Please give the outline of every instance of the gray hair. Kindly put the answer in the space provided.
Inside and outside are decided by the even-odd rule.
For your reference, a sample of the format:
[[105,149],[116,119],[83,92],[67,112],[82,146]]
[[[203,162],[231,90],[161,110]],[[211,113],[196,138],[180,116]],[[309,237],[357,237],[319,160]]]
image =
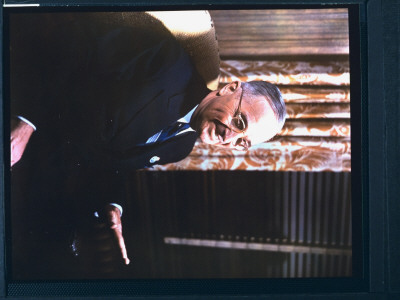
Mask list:
[[268,82],[264,81],[252,81],[248,82],[242,82],[242,87],[245,95],[250,96],[255,96],[257,97],[262,96],[266,98],[272,109],[278,121],[279,128],[282,129],[287,115],[286,108],[282,95],[279,89],[274,85]]

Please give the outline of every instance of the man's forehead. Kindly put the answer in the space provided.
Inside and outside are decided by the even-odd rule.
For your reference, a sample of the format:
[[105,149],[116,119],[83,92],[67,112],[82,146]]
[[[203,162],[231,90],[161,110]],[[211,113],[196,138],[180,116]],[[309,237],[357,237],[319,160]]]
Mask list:
[[253,144],[261,143],[273,137],[277,132],[278,125],[278,121],[276,116],[270,104],[265,98],[261,97],[260,99],[253,99],[256,101],[251,101],[248,107],[249,119],[248,129],[247,133],[249,138]]
[[256,96],[258,97],[250,97],[243,100],[242,103],[247,103],[247,106],[246,104],[242,107],[243,109],[248,111],[248,113],[252,115],[251,116],[257,120],[266,117],[270,119],[271,115],[275,116],[275,114],[269,102],[265,97],[261,96]]

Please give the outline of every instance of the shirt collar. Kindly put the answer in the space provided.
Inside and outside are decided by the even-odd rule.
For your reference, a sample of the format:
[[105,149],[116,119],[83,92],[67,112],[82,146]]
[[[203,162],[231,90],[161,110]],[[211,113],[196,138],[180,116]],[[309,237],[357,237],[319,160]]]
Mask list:
[[186,123],[190,123],[190,120],[194,112],[198,105],[197,104],[194,108],[183,117],[178,120],[178,122]]

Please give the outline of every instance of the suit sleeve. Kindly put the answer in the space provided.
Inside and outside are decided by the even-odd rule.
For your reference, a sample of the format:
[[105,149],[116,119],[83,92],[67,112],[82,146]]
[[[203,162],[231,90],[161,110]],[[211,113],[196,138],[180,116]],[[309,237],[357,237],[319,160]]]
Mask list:
[[[76,18],[69,23],[67,17],[53,25],[55,19],[50,14],[50,18],[17,18],[11,23],[10,46],[10,88],[11,111],[12,115],[19,115],[27,119],[37,126],[39,130],[58,122],[63,114],[75,104],[84,115],[85,111],[89,120],[92,107],[97,113],[101,106],[111,102],[113,106],[118,106],[120,101],[125,101],[123,93],[127,94],[129,89],[133,87],[134,83],[141,84],[146,80],[150,80],[165,70],[177,60],[182,51],[172,36],[165,33],[146,31],[144,27],[139,30],[132,27],[105,27],[97,26],[81,18]],[[99,118],[98,114],[93,118]]]
[[[82,53],[76,52],[74,48],[82,39],[82,35],[73,23],[68,26],[57,26],[53,20],[40,15],[25,16],[16,14],[10,21],[9,58],[9,67],[11,115],[19,115],[27,119],[34,124],[39,130],[43,130],[48,124],[56,121],[61,113],[70,89],[69,84],[77,66],[82,63]],[[86,47],[83,43],[81,47]]]

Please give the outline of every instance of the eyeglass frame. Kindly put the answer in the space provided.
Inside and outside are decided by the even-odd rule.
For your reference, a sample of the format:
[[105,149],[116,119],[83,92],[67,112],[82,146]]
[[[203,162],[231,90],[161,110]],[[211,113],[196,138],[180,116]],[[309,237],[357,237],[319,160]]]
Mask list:
[[[243,125],[244,129],[239,131],[231,127],[236,127],[236,125],[231,126],[230,127],[231,130],[237,133],[242,133],[244,137],[244,134],[247,129],[246,123],[245,122],[242,117],[241,108],[241,104],[244,90],[242,86],[241,89],[242,89],[238,107],[235,112],[233,116],[231,121],[231,125],[234,124],[233,121],[233,120],[237,120]],[[247,151],[249,147],[249,146],[245,144],[246,145],[240,145],[244,148],[243,150]],[[246,143],[250,143],[243,138],[240,138],[244,141],[246,141]]]

